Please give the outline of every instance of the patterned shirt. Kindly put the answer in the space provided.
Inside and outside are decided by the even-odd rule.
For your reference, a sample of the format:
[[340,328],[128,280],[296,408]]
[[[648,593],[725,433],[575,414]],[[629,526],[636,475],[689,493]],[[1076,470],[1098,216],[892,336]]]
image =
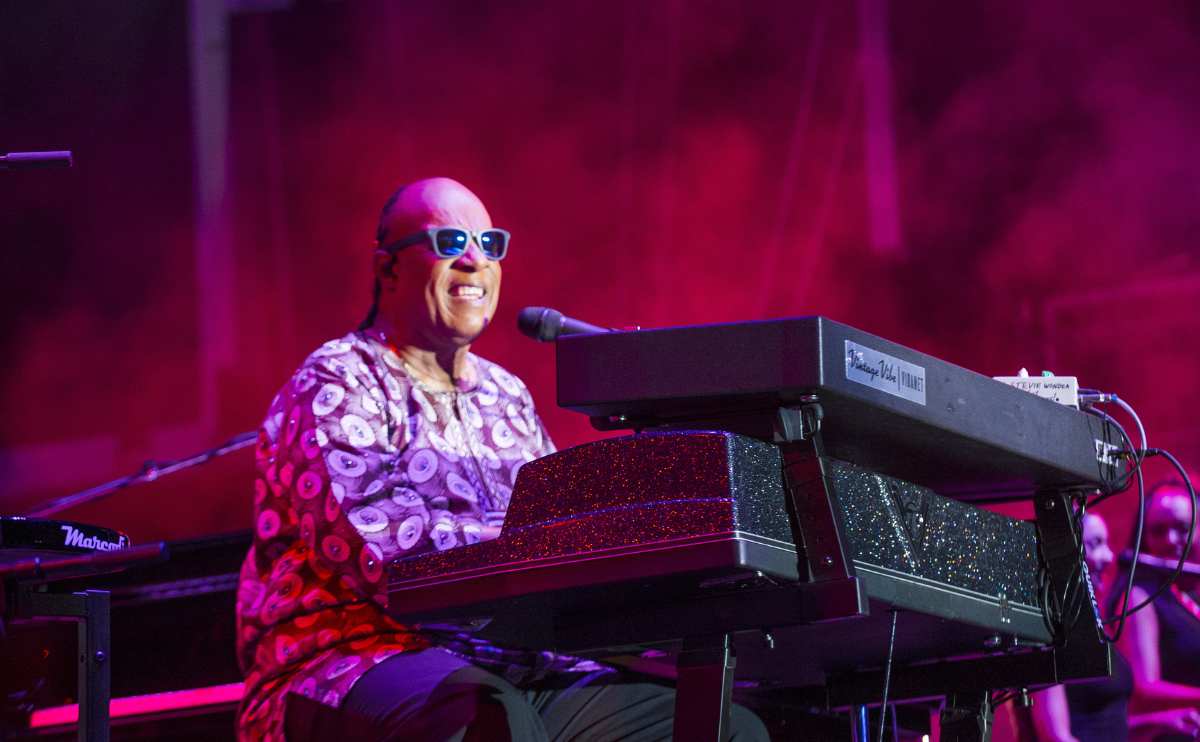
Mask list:
[[[486,526],[502,526],[519,467],[554,450],[523,383],[499,366],[470,354],[476,386],[466,391],[438,392],[413,381],[397,353],[370,333],[354,333],[324,345],[308,358],[273,400],[258,437],[255,486],[255,539],[241,570],[237,609],[239,662],[246,677],[239,726],[240,739],[282,739],[286,693],[296,692],[335,707],[367,669],[397,653],[429,647],[436,638],[411,630],[391,619],[381,608],[386,602],[385,565],[396,558],[478,542]],[[435,640],[479,660],[497,653],[487,646],[475,652],[467,638],[442,637]]]

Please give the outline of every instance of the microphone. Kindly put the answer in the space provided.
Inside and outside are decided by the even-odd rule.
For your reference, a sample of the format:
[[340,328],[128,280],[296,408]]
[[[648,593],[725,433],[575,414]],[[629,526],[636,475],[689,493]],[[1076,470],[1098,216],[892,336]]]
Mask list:
[[565,316],[556,310],[544,307],[526,307],[519,312],[517,325],[523,334],[540,342],[555,341],[560,335],[579,334],[587,334],[609,332],[607,329]]
[[72,167],[72,153],[68,151],[46,151],[44,152],[15,152],[0,156],[0,170],[17,170],[56,167]]
[[[1173,573],[1178,565],[1178,559],[1173,558],[1167,559],[1143,553],[1139,553],[1137,562],[1139,567],[1143,567],[1163,573]],[[1181,574],[1188,575],[1200,576],[1200,563],[1185,562]],[[1132,562],[1132,550],[1125,550],[1119,557],[1118,561],[1121,566],[1128,567]]]

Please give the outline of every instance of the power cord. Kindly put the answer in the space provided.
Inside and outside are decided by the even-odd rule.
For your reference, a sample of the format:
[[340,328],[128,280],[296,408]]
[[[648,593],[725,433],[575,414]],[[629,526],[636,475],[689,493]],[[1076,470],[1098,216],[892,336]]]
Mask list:
[[[1116,394],[1092,389],[1080,389],[1079,399],[1083,412],[1099,417],[1117,431],[1125,447],[1113,453],[1129,462],[1125,472],[1096,497],[1079,500],[1075,516],[1078,533],[1082,534],[1082,522],[1087,510],[1126,490],[1136,481],[1138,496],[1138,510],[1134,536],[1133,553],[1119,612],[1103,622],[1117,625],[1112,635],[1105,632],[1105,640],[1115,644],[1122,636],[1128,616],[1146,607],[1168,590],[1182,572],[1195,537],[1197,506],[1197,494],[1186,471],[1175,456],[1165,450],[1149,447],[1145,427],[1135,409]],[[1154,456],[1166,458],[1179,475],[1188,491],[1193,514],[1183,553],[1171,575],[1159,585],[1148,597],[1132,607],[1128,606],[1135,580],[1145,523],[1146,505],[1146,490],[1142,466],[1145,459]],[[1053,609],[1055,623],[1066,617],[1062,614],[1074,602],[1076,612],[1070,622],[1077,620],[1082,606],[1075,592],[1082,588],[1077,585],[1080,569],[1074,569],[1058,606],[1047,606]],[[1096,405],[1116,404],[1133,420],[1138,432],[1141,447],[1135,447],[1131,438],[1119,422]],[[1085,556],[1085,547],[1080,538],[1080,564]]]
[[[1149,449],[1144,452],[1144,456],[1161,456],[1167,459],[1179,475],[1189,494],[1192,516],[1183,550],[1174,570],[1148,597],[1122,615],[1122,619],[1128,614],[1143,609],[1168,590],[1182,573],[1194,540],[1197,517],[1197,494],[1185,469],[1174,455],[1162,449]],[[1131,575],[1136,564],[1139,551],[1136,545],[1130,569]],[[1139,518],[1138,546],[1140,546],[1140,533],[1143,517]],[[1144,493],[1141,498],[1144,512]],[[1126,604],[1128,600],[1128,590],[1125,597]]]

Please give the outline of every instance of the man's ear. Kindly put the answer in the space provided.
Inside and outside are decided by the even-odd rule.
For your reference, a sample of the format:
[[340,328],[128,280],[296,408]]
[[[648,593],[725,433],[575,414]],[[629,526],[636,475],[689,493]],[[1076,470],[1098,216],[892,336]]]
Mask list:
[[387,281],[395,278],[395,255],[388,251],[376,249],[373,258],[374,273],[376,278],[382,281]]

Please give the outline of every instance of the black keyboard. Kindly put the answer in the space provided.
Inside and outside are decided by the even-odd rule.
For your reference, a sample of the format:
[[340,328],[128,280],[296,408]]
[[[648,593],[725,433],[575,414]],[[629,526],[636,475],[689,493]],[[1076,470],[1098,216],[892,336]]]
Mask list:
[[[656,647],[676,648],[688,636],[734,633],[740,676],[761,688],[819,686],[831,675],[877,664],[886,653],[890,609],[900,609],[896,656],[899,662],[982,655],[1018,644],[1045,644],[1053,638],[1042,601],[1043,570],[1034,526],[841,461],[826,460],[828,477],[804,485],[801,497],[818,503],[830,492],[849,563],[844,578],[813,580],[805,564],[813,555],[796,546],[779,451],[771,444],[725,432],[659,432],[588,443],[527,464],[520,473],[503,533],[496,540],[401,560],[390,567],[388,612],[402,622],[466,626],[499,643],[601,656]],[[764,645],[763,632],[770,632],[775,648]]]
[[[677,677],[675,737],[717,739],[725,728],[733,679],[770,707],[837,709],[878,700],[884,681],[881,670],[893,646],[892,698],[947,697],[943,718],[952,739],[982,739],[970,730],[989,719],[992,692],[1106,675],[1111,664],[1078,562],[1082,550],[1072,504],[1081,491],[1108,488],[1119,468],[1107,453],[1121,434],[1101,418],[1058,404],[839,323],[815,318],[567,336],[557,341],[558,404],[589,415],[598,428],[641,431],[632,436],[580,445],[525,465],[518,478],[502,534],[494,541],[403,559],[389,566],[388,613],[405,623],[454,626],[506,645],[604,657],[620,655],[635,668]],[[964,500],[1033,497],[1035,522],[1007,518]]]
[[826,452],[832,456],[960,498],[1019,497],[1047,488],[1104,489],[1118,474],[1107,450],[1120,442],[1117,431],[1097,417],[1041,398],[950,363],[820,316],[766,321],[564,336],[556,341],[558,405],[590,415],[600,429],[705,428],[731,430],[769,441],[774,434],[776,409],[816,399],[824,410],[822,429]]

